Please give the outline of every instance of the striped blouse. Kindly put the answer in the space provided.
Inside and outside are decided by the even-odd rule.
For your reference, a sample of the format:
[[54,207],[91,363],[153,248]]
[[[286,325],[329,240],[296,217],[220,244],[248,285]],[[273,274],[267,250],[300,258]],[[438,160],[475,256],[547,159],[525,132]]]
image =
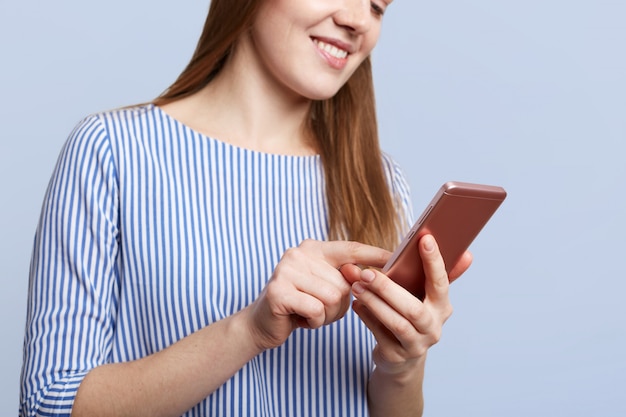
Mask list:
[[[19,416],[69,416],[79,385],[90,369],[105,363],[131,361],[157,352],[195,331],[242,309],[257,297],[284,251],[308,238],[323,240],[327,238],[327,212],[323,172],[319,156],[282,156],[243,149],[206,137],[172,118],[153,105],[94,114],[77,125],[64,146],[48,187],[36,233],[31,264]],[[373,336],[351,310],[342,320],[316,330],[296,330],[282,346],[259,354],[209,397],[183,415],[188,416],[367,416],[366,386],[372,367]],[[410,202],[407,183],[395,163],[385,155],[384,162],[392,189],[409,217]]]

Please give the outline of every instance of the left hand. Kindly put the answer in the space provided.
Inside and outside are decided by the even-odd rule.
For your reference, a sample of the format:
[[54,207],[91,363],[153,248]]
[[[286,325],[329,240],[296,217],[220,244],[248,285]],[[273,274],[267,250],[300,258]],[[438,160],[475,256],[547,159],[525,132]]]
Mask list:
[[377,341],[373,355],[378,371],[395,375],[411,372],[418,364],[422,364],[430,347],[440,340],[443,325],[452,313],[452,308],[448,295],[449,282],[457,278],[468,269],[472,261],[472,255],[467,251],[448,276],[437,245],[433,236],[427,235],[420,240],[419,248],[426,277],[426,295],[423,302],[379,271],[371,269],[362,270],[355,265],[344,265],[340,269],[345,278],[352,284],[352,291],[355,298],[353,309],[373,333]]

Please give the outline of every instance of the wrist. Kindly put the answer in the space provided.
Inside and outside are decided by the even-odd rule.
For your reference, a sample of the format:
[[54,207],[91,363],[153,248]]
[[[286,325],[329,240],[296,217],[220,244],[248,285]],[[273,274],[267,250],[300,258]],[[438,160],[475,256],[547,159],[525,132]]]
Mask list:
[[232,330],[241,344],[241,349],[247,349],[247,352],[251,359],[271,347],[262,343],[259,333],[254,324],[254,319],[252,310],[254,305],[250,305],[231,316],[231,324]]
[[371,375],[368,386],[368,402],[371,417],[408,416],[421,416],[423,412],[423,385],[425,357],[419,357],[410,363],[406,363],[404,367],[396,366],[389,368],[376,367]]
[[394,382],[400,385],[409,384],[413,383],[416,379],[421,381],[423,379],[426,360],[426,355],[420,357],[411,359],[401,363],[396,363],[382,362],[375,361],[375,367],[373,372],[383,378],[390,382]]

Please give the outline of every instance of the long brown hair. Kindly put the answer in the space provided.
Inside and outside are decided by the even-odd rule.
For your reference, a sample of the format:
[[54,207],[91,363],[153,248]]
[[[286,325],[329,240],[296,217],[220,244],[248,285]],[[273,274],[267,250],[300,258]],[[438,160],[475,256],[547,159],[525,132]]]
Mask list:
[[[333,98],[312,103],[309,114],[308,126],[317,142],[324,168],[329,212],[329,239],[349,239],[390,249],[398,245],[401,222],[400,208],[395,204],[383,165],[378,136],[371,63],[368,57]],[[156,105],[162,105],[193,94],[205,87],[223,67],[239,38],[252,26],[260,0],[212,0],[204,28],[195,51],[189,64],[170,88],[152,102]]]

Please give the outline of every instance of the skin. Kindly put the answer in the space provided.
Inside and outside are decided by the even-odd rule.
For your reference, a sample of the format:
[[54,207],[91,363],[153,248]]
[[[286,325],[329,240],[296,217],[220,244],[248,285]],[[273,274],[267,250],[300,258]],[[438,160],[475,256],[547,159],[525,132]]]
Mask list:
[[[322,0],[314,1],[268,0],[263,4],[251,33],[243,36],[225,69],[202,92],[162,107],[166,112],[195,130],[233,145],[263,152],[292,155],[311,155],[319,153],[304,127],[311,100],[332,97],[370,54],[378,39],[383,17],[372,10],[372,4],[362,0]],[[313,39],[319,39],[340,43],[351,50],[346,65],[340,69],[333,68],[315,46]],[[390,2],[377,1],[378,9],[385,9]]]
[[[291,0],[272,0],[265,3],[260,11],[249,39],[252,46],[248,63],[256,66],[257,74],[274,90],[291,94],[304,101],[324,99],[331,97],[344,85],[357,68],[372,51],[379,38],[382,22],[382,16],[374,12],[370,1],[358,0],[330,0],[295,2]],[[315,40],[321,40],[346,50],[349,54],[340,67],[336,67],[331,57],[316,46]],[[377,0],[381,8],[386,7],[387,3]]]
[[373,355],[376,367],[369,382],[368,393],[370,412],[371,416],[412,416],[421,415],[423,411],[423,401],[422,388],[425,362],[428,349],[439,341],[444,323],[452,313],[452,307],[448,296],[449,282],[457,278],[468,269],[472,261],[471,252],[466,252],[448,276],[444,263],[435,240],[432,236],[426,235],[420,240],[419,249],[423,261],[426,278],[426,294],[423,303],[394,282],[385,275],[374,269],[366,269],[362,271],[354,265],[346,265],[341,268],[341,272],[352,285],[352,289],[355,299],[353,306],[354,310],[375,335],[377,342]]
[[218,388],[247,362],[263,351],[282,344],[297,326],[316,328],[341,318],[349,307],[351,287],[338,269],[344,264],[363,264],[382,267],[390,255],[388,251],[354,242],[324,242],[307,240],[298,247],[288,250],[283,256],[267,285],[255,302],[234,315],[205,327],[162,351],[133,362],[108,364],[93,369],[81,383],[72,412],[72,416],[179,416]]
[[[352,307],[376,336],[377,344],[374,353],[376,367],[369,382],[368,395],[371,416],[421,415],[423,405],[421,392],[427,349],[439,340],[443,324],[452,312],[448,296],[448,279],[457,277],[468,268],[472,257],[468,252],[448,277],[434,239],[427,236],[422,239],[420,247],[426,275],[426,296],[423,303],[378,271],[391,256],[388,251],[354,242],[323,242],[308,240],[284,253],[267,284],[253,303],[236,314],[199,330],[162,351],[133,362],[102,365],[92,370],[81,383],[72,412],[72,416],[179,416],[212,393],[251,359],[265,350],[281,345],[296,327],[318,328],[342,318],[355,297]],[[199,93],[164,106],[164,111],[196,130],[234,145],[265,152],[293,155],[316,154],[315,146],[303,128],[311,100],[333,96],[371,51],[378,40],[382,18],[378,10],[386,8],[391,1],[335,0],[266,0],[252,32],[241,39],[233,55],[219,75]],[[350,51],[346,62],[338,62],[319,51],[313,39],[321,39],[341,45]],[[358,265],[369,267],[363,271]]]

